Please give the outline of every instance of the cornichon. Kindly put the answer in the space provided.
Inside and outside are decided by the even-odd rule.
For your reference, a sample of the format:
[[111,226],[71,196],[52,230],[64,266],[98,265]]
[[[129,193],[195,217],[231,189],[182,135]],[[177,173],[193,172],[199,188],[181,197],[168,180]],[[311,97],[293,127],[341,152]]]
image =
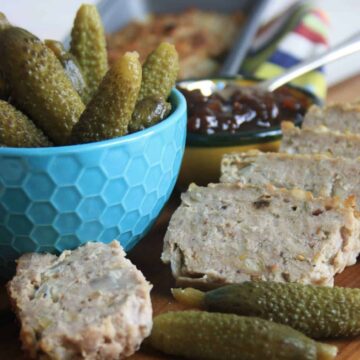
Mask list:
[[179,61],[178,54],[173,44],[165,43],[161,43],[147,58],[143,66],[143,78],[139,95],[139,101],[145,98],[154,96],[156,97],[160,97],[166,100],[170,94],[171,90],[174,86],[179,72]]
[[299,332],[287,326],[256,318],[239,316],[232,314],[209,313],[202,311],[183,311],[162,314],[154,318],[152,332],[147,342],[153,347],[168,354],[198,359],[257,360],[329,360],[334,359],[338,349],[334,346],[318,343]]
[[9,28],[11,25],[5,15],[1,11],[0,14],[0,31],[4,29]]
[[71,34],[71,41],[70,52],[74,55],[78,62],[85,78],[85,81],[88,89],[86,103],[90,100],[97,90],[99,85],[108,69],[106,45],[104,30],[100,16],[95,5],[83,4],[77,12]]
[[0,146],[15,147],[38,147],[51,146],[51,144],[42,131],[35,126],[32,121],[23,114],[8,103],[6,101],[0,100]]
[[45,45],[51,50],[52,50],[55,55],[61,63],[64,69],[72,84],[84,102],[87,100],[87,90],[85,81],[77,61],[73,55],[65,50],[62,43],[58,41],[52,40],[45,40]]
[[141,130],[151,126],[157,123],[166,117],[170,113],[171,109],[171,104],[167,102],[163,99],[158,97],[149,97],[137,102],[137,103],[133,113],[131,121],[129,124],[129,131],[133,132]]
[[332,288],[291,283],[259,282],[246,282],[241,284],[225,286],[205,293],[191,288],[183,290],[177,289],[173,290],[174,297],[179,301],[191,306],[202,307],[208,310],[217,312],[232,313],[240,315],[254,316],[291,326],[296,329],[313,338],[327,338],[352,337],[360,335],[360,289],[343,288],[337,287]]
[[103,140],[125,135],[127,132],[129,122],[133,113],[141,82],[141,65],[139,61],[137,53],[125,53],[111,68],[105,76],[99,87],[97,92],[87,106],[79,121],[74,127],[72,135],[72,143],[83,143]]
[[12,98],[20,109],[27,113],[39,128],[56,144],[66,144],[71,133],[72,127],[78,120],[84,109],[84,105],[55,55],[35,36],[23,29],[15,27],[11,27],[0,32],[1,53],[0,60],[0,67],[9,86]]
[[[0,99],[4,99],[5,100],[8,98],[9,94],[8,86],[7,85],[4,76],[0,70]],[[11,26],[8,20],[5,15],[1,12],[0,13],[0,31],[1,31]]]

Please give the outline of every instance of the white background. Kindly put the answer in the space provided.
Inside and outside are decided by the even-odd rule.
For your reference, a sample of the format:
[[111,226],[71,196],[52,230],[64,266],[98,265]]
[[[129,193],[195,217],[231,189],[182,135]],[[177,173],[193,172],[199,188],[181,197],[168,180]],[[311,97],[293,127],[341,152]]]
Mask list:
[[[0,0],[0,10],[6,14],[11,22],[18,25],[26,28],[41,38],[49,38],[62,40],[68,35],[75,14],[77,9],[85,0]],[[331,22],[330,35],[330,44],[335,44],[350,35],[360,31],[360,0],[315,0],[314,2],[328,13]],[[332,84],[352,75],[360,73],[360,54],[356,54],[332,64],[327,67],[327,75],[329,83]],[[266,12],[265,17],[270,18],[280,8],[293,0],[272,0],[269,7]],[[97,0],[86,0],[87,3],[95,3]],[[113,0],[116,1],[126,1],[124,0]]]

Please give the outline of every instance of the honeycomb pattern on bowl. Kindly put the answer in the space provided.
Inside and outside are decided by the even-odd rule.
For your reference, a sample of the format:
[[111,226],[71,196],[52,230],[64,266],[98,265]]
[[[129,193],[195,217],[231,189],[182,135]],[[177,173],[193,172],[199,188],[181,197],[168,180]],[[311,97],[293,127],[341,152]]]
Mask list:
[[147,232],[171,194],[179,172],[185,145],[186,125],[186,112],[169,125],[163,124],[156,125],[153,132],[149,128],[141,137],[136,134],[127,136],[127,141],[110,140],[101,143],[67,147],[47,151],[43,149],[20,152],[7,152],[0,149],[0,277],[9,277],[14,271],[15,259],[25,252],[60,252],[66,249],[73,249],[88,241],[101,241],[107,243],[117,238],[126,250],[130,250]]

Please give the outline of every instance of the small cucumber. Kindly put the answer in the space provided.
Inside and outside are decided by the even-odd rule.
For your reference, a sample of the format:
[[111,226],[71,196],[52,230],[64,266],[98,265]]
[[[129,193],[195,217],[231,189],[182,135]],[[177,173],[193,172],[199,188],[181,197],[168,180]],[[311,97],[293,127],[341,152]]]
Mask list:
[[137,53],[126,53],[109,70],[101,83],[97,92],[87,106],[79,121],[74,127],[72,134],[72,143],[85,143],[103,140],[121,136],[126,134],[139,92],[141,81],[141,65],[139,61]]
[[139,95],[139,101],[145,98],[155,96],[166,100],[170,94],[171,90],[175,85],[179,70],[179,61],[178,54],[173,44],[165,43],[161,43],[147,58],[143,66],[143,78]]
[[73,125],[77,122],[84,109],[84,105],[82,101],[55,55],[48,47],[35,36],[23,29],[15,27],[10,27],[0,32],[1,53],[0,60],[0,67],[10,91],[11,98],[19,109],[25,112],[34,122],[54,143],[59,145],[66,144],[71,133]]
[[19,111],[17,110],[11,105],[5,101],[0,100],[0,146],[13,147],[44,147],[52,145],[40,129],[36,128],[32,121]]
[[77,12],[71,34],[71,40],[70,51],[75,57],[81,69],[84,76],[88,91],[86,97],[85,103],[88,103],[97,90],[99,85],[108,69],[106,45],[105,35],[103,25],[99,14],[95,5],[87,4],[83,4]]
[[329,360],[334,359],[338,349],[334,346],[318,343],[290,327],[257,318],[243,317],[231,314],[210,313],[202,311],[183,311],[162,314],[154,318],[153,329],[148,341],[152,347],[168,354],[197,359],[260,360]]
[[241,284],[225,286],[205,293],[191,288],[183,290],[173,289],[174,296],[177,300],[190,306],[203,307],[211,311],[258,317],[290,326],[313,338],[327,338],[354,337],[360,335],[360,289],[356,289],[336,287],[332,288],[292,283],[260,282],[246,282]]

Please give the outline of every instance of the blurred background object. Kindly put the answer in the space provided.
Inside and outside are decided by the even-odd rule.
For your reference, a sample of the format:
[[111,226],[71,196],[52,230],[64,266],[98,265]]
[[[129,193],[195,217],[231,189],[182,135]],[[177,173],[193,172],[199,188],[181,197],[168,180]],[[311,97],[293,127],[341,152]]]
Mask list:
[[[74,0],[70,2],[65,2],[61,0],[26,0],[8,1],[2,0],[0,3],[0,11],[3,11],[13,23],[25,27],[37,35],[42,38],[46,37],[61,40],[65,38],[68,34],[72,24],[72,20],[79,5],[85,1],[81,0]],[[358,15],[360,8],[360,2],[357,0],[348,0],[344,2],[336,0],[314,0],[313,3],[327,13],[331,23],[329,36],[330,46],[339,42],[360,29],[360,24],[358,19]],[[327,68],[327,78],[329,85],[339,82],[355,74],[360,72],[360,55],[358,54],[329,65]],[[273,17],[286,7],[295,2],[295,0],[278,0],[270,2],[265,12],[263,21],[265,22]],[[114,1],[127,2],[129,7],[132,1],[124,0],[112,0]],[[87,0],[88,3],[96,3],[99,1],[93,0]]]

